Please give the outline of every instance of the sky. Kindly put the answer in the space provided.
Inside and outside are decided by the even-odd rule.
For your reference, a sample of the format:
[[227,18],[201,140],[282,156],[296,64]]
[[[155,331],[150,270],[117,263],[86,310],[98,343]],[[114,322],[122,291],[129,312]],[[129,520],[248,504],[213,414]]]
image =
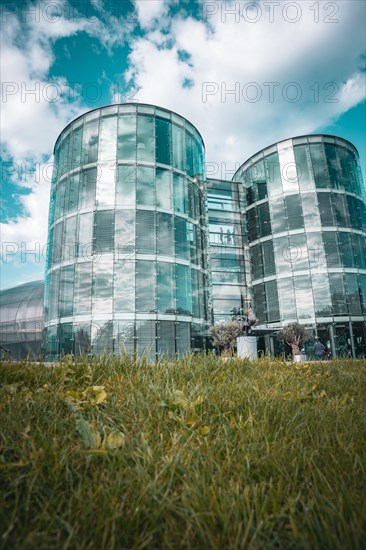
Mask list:
[[49,196],[52,171],[52,151],[57,136],[72,119],[89,110],[106,104],[130,101],[160,105],[184,116],[198,128],[205,141],[207,176],[230,179],[237,168],[254,153],[279,140],[310,133],[332,133],[350,140],[359,150],[364,178],[366,171],[366,107],[366,60],[365,2],[358,0],[297,0],[208,1],[200,0],[54,0],[38,2],[1,1],[2,34],[1,39],[1,242],[0,289],[44,277]]

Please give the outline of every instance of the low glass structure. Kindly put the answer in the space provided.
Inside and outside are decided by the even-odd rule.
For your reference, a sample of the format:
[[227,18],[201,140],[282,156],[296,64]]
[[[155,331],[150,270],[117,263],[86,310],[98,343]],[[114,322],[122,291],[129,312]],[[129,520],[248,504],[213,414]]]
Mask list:
[[78,118],[66,127],[57,140],[54,153],[55,163],[51,193],[47,266],[45,288],[46,351],[49,358],[70,353],[143,353],[152,359],[161,354],[170,355],[204,349],[208,318],[207,215],[203,141],[198,131],[184,118],[164,109],[148,105],[124,104],[95,109]]
[[28,283],[12,288],[0,291],[0,357],[11,359],[38,358],[42,356],[43,305],[44,289],[44,281],[37,281]]
[[365,193],[357,151],[351,143],[338,137],[323,135],[312,135],[290,139],[266,148],[252,157],[241,166],[233,178],[242,185],[240,195],[246,242],[250,248],[251,282],[255,310],[262,325],[282,324],[297,320],[306,325],[330,347],[334,356],[362,356],[366,350],[366,214]]

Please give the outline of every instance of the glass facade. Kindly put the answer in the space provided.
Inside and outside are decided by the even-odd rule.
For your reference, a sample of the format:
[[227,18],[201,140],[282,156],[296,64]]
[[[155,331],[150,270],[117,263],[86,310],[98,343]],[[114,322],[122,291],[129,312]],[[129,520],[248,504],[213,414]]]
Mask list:
[[[275,336],[268,336],[287,323],[295,320],[306,325],[312,335],[320,337],[334,356],[366,356],[366,194],[356,149],[349,141],[334,136],[312,135],[289,139],[264,149],[245,162],[230,181],[206,179],[204,145],[200,134],[186,119],[165,109],[143,104],[111,105],[90,111],[69,124],[60,135],[55,146],[49,218],[47,261],[44,294],[44,347],[47,358],[56,358],[63,354],[145,354],[151,361],[162,355],[175,356],[186,352],[206,350],[207,325],[229,319],[250,302],[258,319],[263,348],[273,353],[282,351]],[[42,282],[4,291],[1,295],[1,345],[20,357],[32,350],[36,356],[41,352],[42,313],[40,303],[43,292]],[[305,346],[311,353],[312,339]]]
[[281,325],[291,321],[298,321],[313,329],[314,336],[319,333],[332,349],[333,355],[354,357],[366,354],[366,216],[365,191],[356,149],[347,141],[333,136],[313,135],[286,140],[263,150],[243,164],[233,178],[240,183],[240,200],[246,240],[250,251],[250,285],[253,291],[254,307],[262,325],[274,324]]
[[41,357],[42,353],[43,307],[44,289],[43,280],[24,284],[17,287],[0,291],[0,347],[0,357],[12,359],[23,359],[28,357],[37,358]]
[[170,355],[204,349],[208,318],[208,298],[209,278],[207,260],[207,223],[203,141],[197,130],[185,119],[164,109],[140,104],[123,104],[97,109],[85,114],[66,127],[57,140],[54,153],[55,163],[51,193],[45,296],[46,353],[49,358],[69,353],[144,353],[151,359],[163,354]]
[[239,188],[236,182],[207,179],[207,199],[209,223],[209,252],[214,323],[230,320],[234,309],[245,309],[247,295],[246,290],[245,263],[243,250],[242,226],[240,217]]

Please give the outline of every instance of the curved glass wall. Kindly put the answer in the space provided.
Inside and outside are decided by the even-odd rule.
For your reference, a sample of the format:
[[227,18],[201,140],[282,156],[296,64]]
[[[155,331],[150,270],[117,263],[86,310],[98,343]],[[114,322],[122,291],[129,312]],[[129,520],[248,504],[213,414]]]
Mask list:
[[42,280],[25,284],[12,288],[0,291],[0,357],[15,359],[23,359],[28,357],[39,358],[42,354],[43,307],[44,284]]
[[366,215],[365,190],[360,169],[357,150],[347,141],[337,137],[322,135],[313,135],[287,140],[265,149],[247,161],[233,177],[242,184],[241,195],[241,210],[245,221],[246,237],[250,249],[252,286],[255,310],[262,324],[282,324],[296,320],[309,326],[331,345],[334,354],[359,356],[366,353],[365,339],[366,299]]
[[203,140],[196,129],[182,117],[163,109],[147,105],[123,104],[96,109],[75,120],[60,134],[55,147],[55,164],[51,194],[45,304],[47,354],[51,356],[67,353],[145,353],[152,359],[158,354],[173,354],[203,349],[207,319],[208,283],[206,234],[207,230]]

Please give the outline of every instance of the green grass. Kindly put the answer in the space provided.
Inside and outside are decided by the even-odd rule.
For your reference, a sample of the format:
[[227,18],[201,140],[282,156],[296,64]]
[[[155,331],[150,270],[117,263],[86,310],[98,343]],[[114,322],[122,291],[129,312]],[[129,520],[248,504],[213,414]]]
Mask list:
[[211,356],[189,356],[176,362],[162,361],[155,365],[134,358],[67,361],[56,367],[26,364],[0,364],[0,547],[8,549],[66,549],[183,548],[213,549],[257,548],[356,549],[366,548],[366,423],[365,419],[366,361],[339,361],[297,365],[263,359],[255,363],[236,360],[225,362]]

